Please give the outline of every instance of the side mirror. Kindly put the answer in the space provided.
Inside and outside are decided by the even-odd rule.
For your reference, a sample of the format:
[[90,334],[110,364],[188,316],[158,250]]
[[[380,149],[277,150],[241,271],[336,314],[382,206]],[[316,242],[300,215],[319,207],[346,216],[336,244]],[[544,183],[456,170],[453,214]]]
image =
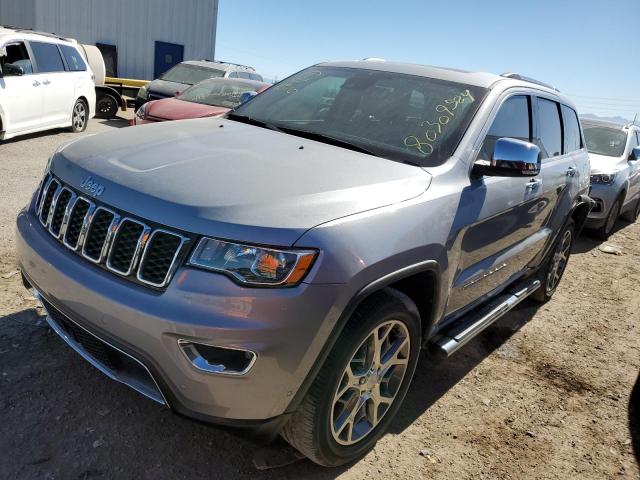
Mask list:
[[630,155],[629,160],[640,160],[640,146],[633,148]]
[[522,177],[529,177],[539,175],[541,166],[540,155],[540,149],[534,144],[520,140],[511,138],[499,138],[495,143],[494,150],[491,161],[483,160],[477,160],[473,167],[473,173],[479,176]]
[[240,104],[244,104],[245,103],[258,94],[254,91],[248,91],[242,93],[240,99]]
[[24,71],[22,67],[9,63],[5,64],[3,68],[5,77],[6,76],[20,76],[24,75]]

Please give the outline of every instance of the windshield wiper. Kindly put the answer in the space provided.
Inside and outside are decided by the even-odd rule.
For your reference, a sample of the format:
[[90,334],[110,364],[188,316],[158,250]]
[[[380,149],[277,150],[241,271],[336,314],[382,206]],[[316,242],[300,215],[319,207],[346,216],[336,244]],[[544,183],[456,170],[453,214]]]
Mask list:
[[227,115],[227,119],[228,119],[264,128],[280,132],[282,131],[282,129],[272,124],[258,120],[248,116],[237,114],[232,112]]
[[378,157],[381,157],[381,155],[361,146],[339,138],[333,137],[322,133],[280,126],[282,127],[278,127],[280,131],[312,140],[314,140],[345,148],[362,153]]

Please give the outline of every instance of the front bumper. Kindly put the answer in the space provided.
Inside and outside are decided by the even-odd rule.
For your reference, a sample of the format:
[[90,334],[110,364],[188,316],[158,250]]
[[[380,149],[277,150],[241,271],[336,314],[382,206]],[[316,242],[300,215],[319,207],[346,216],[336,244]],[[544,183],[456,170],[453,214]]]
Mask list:
[[[27,280],[45,299],[65,316],[97,337],[121,350],[143,364],[157,384],[160,394],[174,410],[195,418],[221,423],[251,424],[270,421],[287,412],[290,402],[314,364],[335,323],[348,300],[348,295],[341,285],[322,285],[302,284],[295,288],[281,289],[254,289],[241,287],[224,276],[189,268],[180,268],[165,291],[158,292],[133,283],[96,267],[68,250],[47,233],[30,210],[23,210],[17,218],[17,247],[20,266]],[[201,371],[192,364],[179,347],[178,339],[255,352],[257,357],[251,369],[244,375],[230,376]]]
[[585,223],[585,227],[590,228],[600,228],[606,221],[607,216],[611,207],[618,195],[618,189],[617,185],[613,185],[591,184],[589,196],[597,203],[590,212]]

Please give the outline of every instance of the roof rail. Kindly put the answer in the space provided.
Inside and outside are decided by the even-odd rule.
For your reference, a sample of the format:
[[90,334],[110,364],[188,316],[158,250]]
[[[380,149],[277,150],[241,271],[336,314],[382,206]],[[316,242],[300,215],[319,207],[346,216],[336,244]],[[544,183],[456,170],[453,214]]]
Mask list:
[[22,28],[9,25],[0,25],[0,27],[13,30],[16,32],[36,34],[38,35],[70,42],[74,42],[75,40],[70,38],[64,37],[60,35],[54,33],[44,32],[26,28]]
[[224,64],[229,65],[245,68],[248,70],[256,72],[255,71],[253,67],[240,64],[236,63],[219,60],[202,59],[201,61]]
[[560,90],[551,85],[535,79],[515,73],[508,72],[510,73],[504,73],[500,75],[502,77],[524,81],[549,88],[558,92],[560,92]]

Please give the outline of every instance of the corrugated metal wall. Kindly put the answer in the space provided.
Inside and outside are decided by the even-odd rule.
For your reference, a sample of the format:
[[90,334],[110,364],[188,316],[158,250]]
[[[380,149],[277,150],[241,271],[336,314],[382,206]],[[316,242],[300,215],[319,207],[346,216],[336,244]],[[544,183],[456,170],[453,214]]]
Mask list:
[[[154,63],[155,41],[160,41],[184,45],[184,59],[214,59],[218,0],[0,0],[0,22],[33,28],[74,38],[81,42],[90,44],[101,43],[116,45],[118,50],[118,72],[121,77],[152,79],[154,74]],[[30,17],[36,19],[29,23]]]

